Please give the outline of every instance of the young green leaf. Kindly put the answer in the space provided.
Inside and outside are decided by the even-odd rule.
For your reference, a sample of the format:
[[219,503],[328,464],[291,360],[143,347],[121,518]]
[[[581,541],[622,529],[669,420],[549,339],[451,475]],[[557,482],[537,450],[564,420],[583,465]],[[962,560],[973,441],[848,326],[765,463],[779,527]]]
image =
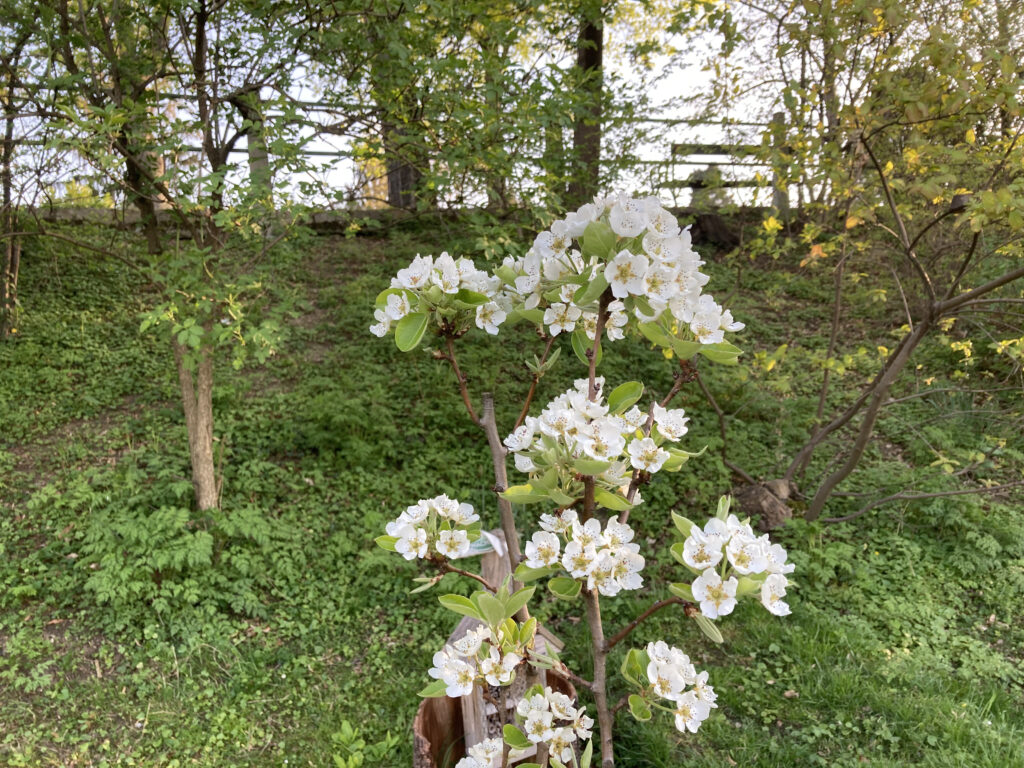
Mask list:
[[707,637],[715,643],[721,644],[724,639],[716,625],[709,619],[702,614],[696,614],[694,617],[698,626]]
[[684,537],[688,537],[695,524],[686,518],[672,511],[672,519],[675,525]]
[[630,712],[637,721],[644,722],[650,720],[652,715],[650,707],[642,697],[636,694],[631,694],[628,698],[628,704]]
[[527,738],[524,733],[515,726],[510,724],[503,725],[503,737],[506,744],[513,749],[528,749],[532,744]]
[[[585,331],[581,328],[577,328],[571,335],[571,342],[574,352],[580,361],[589,366],[590,361],[587,354],[593,347],[593,343],[586,335]],[[599,365],[602,358],[602,349],[599,343],[596,352],[596,364]]]
[[742,354],[741,349],[727,342],[720,342],[722,343],[702,345],[698,352],[711,361],[719,364],[728,365],[736,365],[738,356]]
[[598,273],[590,283],[584,285],[576,291],[573,297],[573,303],[580,307],[584,307],[598,300],[607,288],[609,284],[602,273]]
[[668,588],[671,593],[676,596],[691,603],[696,602],[690,585],[685,583],[671,583]]
[[417,693],[419,697],[426,698],[434,698],[446,696],[446,683],[442,680],[436,680]]
[[403,352],[411,351],[419,344],[425,332],[429,317],[424,313],[412,313],[402,318],[396,328],[395,339],[398,349]]
[[633,506],[623,497],[601,488],[595,489],[595,501],[599,504],[607,509],[615,511],[625,511]]
[[643,393],[644,387],[642,383],[638,381],[630,381],[620,385],[613,390],[608,397],[608,404],[609,412],[615,414],[621,413],[634,404],[639,400]]
[[483,620],[483,616],[471,600],[463,596],[452,594],[438,596],[439,603],[446,608],[459,614]]
[[385,550],[395,552],[395,544],[398,540],[398,537],[382,535],[378,537],[374,540],[377,545]]
[[505,603],[504,608],[505,615],[509,617],[514,616],[522,607],[526,605],[534,593],[536,588],[534,587],[524,587],[513,593]]
[[582,252],[584,257],[594,256],[603,259],[611,253],[617,242],[617,237],[609,225],[603,221],[594,221],[587,225],[581,240]]
[[584,458],[580,458],[573,461],[573,469],[583,475],[598,475],[610,468],[612,462],[602,461]]
[[520,563],[515,572],[515,576],[516,580],[525,583],[531,582],[549,575],[556,569],[552,568],[531,568],[524,563]]
[[479,608],[483,619],[492,627],[497,627],[505,618],[504,604],[491,594],[485,593],[477,593],[476,598],[476,603]]
[[581,590],[581,583],[569,577],[555,577],[550,580],[548,584],[549,590],[557,597],[564,599],[573,599],[578,596]]

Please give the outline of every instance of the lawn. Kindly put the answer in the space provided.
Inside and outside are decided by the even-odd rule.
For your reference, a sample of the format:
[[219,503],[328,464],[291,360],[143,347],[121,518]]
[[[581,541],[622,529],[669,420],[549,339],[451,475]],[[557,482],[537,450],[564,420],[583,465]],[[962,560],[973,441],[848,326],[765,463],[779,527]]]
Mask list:
[[[191,511],[188,449],[170,345],[139,329],[141,314],[155,299],[125,267],[46,242],[27,246],[21,281],[23,320],[13,341],[0,348],[0,764],[14,766],[342,766],[411,764],[411,722],[430,661],[457,619],[427,595],[409,595],[416,567],[372,545],[388,520],[417,499],[444,493],[475,505],[489,528],[498,525],[485,440],[466,417],[450,370],[421,349],[406,355],[368,333],[373,298],[414,254],[452,247],[421,232],[376,238],[306,237],[279,263],[275,290],[292,308],[283,345],[267,364],[234,371],[226,358],[217,370],[214,406],[224,477],[222,510],[202,518]],[[946,497],[888,505],[846,524],[792,522],[775,534],[796,564],[791,616],[782,620],[748,604],[722,626],[726,643],[714,647],[681,612],[663,611],[634,634],[632,645],[668,638],[708,669],[721,705],[695,736],[678,734],[667,717],[642,726],[620,712],[619,763],[624,766],[1024,766],[1024,496],[1008,494]],[[737,285],[735,264],[706,251],[712,289],[748,327],[735,341],[747,351],[739,368],[707,367],[706,380],[729,421],[729,457],[757,476],[773,477],[806,435],[828,344],[830,272],[772,263],[745,264]],[[989,399],[955,395],[914,399],[886,416],[873,449],[844,490],[855,493],[882,487],[948,488],[944,477],[979,450],[1019,476],[1024,445],[1003,409],[1020,409],[1020,386]],[[647,583],[673,581],[671,509],[702,522],[732,481],[720,457],[719,423],[699,390],[687,388],[680,400],[692,417],[687,449],[709,451],[651,487],[631,521],[649,548]],[[520,359],[539,351],[533,330],[518,325],[494,341],[471,335],[459,341],[472,392],[495,391],[500,425],[512,425],[530,378]],[[843,403],[868,374],[879,347],[894,343],[880,304],[864,300],[851,313],[829,403]],[[967,365],[941,337],[921,352],[920,367],[900,382],[894,394],[1005,375],[983,354]],[[600,371],[611,381],[641,379],[661,393],[671,386],[672,363],[640,344],[607,354]],[[571,646],[586,643],[581,604],[538,602],[533,608]],[[553,375],[542,379],[535,410],[582,370],[568,348]],[[609,627],[624,625],[650,603],[649,595],[605,600]],[[842,497],[828,511],[839,515],[856,509],[857,497]],[[443,590],[468,592],[470,585],[449,574]]]

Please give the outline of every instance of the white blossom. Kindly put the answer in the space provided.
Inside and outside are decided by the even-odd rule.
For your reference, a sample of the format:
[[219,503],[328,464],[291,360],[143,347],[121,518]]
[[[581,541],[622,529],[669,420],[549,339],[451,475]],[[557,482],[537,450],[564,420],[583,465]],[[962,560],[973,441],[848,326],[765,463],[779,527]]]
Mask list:
[[525,549],[526,557],[526,565],[531,568],[543,568],[558,563],[560,551],[560,541],[557,535],[551,532],[541,531],[533,534],[531,541],[526,543]]
[[761,587],[761,601],[767,610],[777,616],[785,616],[791,613],[790,607],[783,599],[786,594],[786,588],[788,581],[784,575],[777,573],[773,573],[768,575]]
[[374,319],[378,322],[373,325],[369,329],[372,334],[378,337],[383,337],[389,332],[391,325],[391,319],[384,310],[376,309],[374,312]]
[[653,410],[654,421],[660,434],[669,440],[675,442],[682,438],[688,431],[687,424],[689,420],[683,409],[667,409],[655,403]]
[[560,303],[554,303],[545,310],[543,321],[549,328],[550,333],[554,336],[563,332],[572,332],[575,328],[576,321],[580,319],[582,312],[576,305]]
[[709,704],[699,699],[694,692],[686,692],[676,702],[676,707],[674,711],[676,728],[681,732],[689,731],[695,734],[700,725],[710,714]]
[[736,605],[736,590],[739,583],[734,576],[723,582],[720,575],[712,568],[708,568],[692,583],[692,591],[695,599],[699,602],[702,614],[711,619],[730,614]]
[[464,530],[444,530],[440,532],[436,545],[438,553],[446,557],[454,559],[461,557],[468,553],[470,547],[470,543],[467,534]]
[[477,327],[491,335],[496,335],[499,330],[499,326],[503,323],[507,316],[498,304],[492,301],[477,307],[475,321]]
[[628,448],[631,466],[637,469],[652,473],[658,472],[670,457],[669,453],[658,446],[653,439],[648,437],[641,439],[635,439],[630,442]]
[[631,294],[636,295],[642,294],[644,290],[644,279],[649,263],[648,259],[640,254],[634,254],[628,250],[622,250],[609,263],[605,271],[604,275],[611,287],[613,296],[620,299],[624,298]]

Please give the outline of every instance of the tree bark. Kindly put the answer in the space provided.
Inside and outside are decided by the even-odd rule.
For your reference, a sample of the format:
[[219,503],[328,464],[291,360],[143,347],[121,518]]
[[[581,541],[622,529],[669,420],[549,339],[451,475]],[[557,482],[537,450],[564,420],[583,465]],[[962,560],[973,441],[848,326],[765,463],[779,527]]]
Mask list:
[[586,202],[598,193],[600,184],[600,160],[602,129],[603,71],[603,8],[601,0],[590,0],[586,3],[581,20],[581,26],[577,44],[577,66],[583,85],[583,99],[577,110],[574,128],[574,170],[569,189],[570,204],[577,205]]
[[219,492],[214,461],[213,445],[212,383],[213,379],[211,350],[205,348],[199,351],[199,359],[194,372],[189,368],[188,350],[175,340],[172,341],[178,373],[189,443],[193,485],[197,507],[201,511],[219,508]]

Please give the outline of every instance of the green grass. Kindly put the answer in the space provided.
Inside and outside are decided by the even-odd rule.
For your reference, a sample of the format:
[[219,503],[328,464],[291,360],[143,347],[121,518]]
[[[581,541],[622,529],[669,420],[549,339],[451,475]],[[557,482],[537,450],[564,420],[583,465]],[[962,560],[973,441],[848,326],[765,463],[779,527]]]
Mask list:
[[[408,596],[415,567],[371,544],[398,510],[419,498],[445,492],[478,507],[490,527],[497,523],[487,449],[463,412],[450,372],[422,350],[405,356],[368,333],[371,299],[414,254],[444,247],[407,236],[394,240],[319,240],[304,244],[301,260],[283,260],[278,280],[297,292],[305,308],[289,325],[286,343],[267,366],[234,372],[226,359],[217,371],[215,430],[226,456],[223,512],[200,521],[191,511],[187,446],[170,350],[157,334],[138,335],[139,315],[153,298],[116,264],[76,260],[61,252],[24,260],[22,321],[16,340],[0,346],[0,690],[0,764],[15,766],[323,766],[394,734],[369,763],[410,765],[410,725],[431,658],[456,622],[430,596]],[[619,763],[626,766],[1020,766],[1024,733],[1024,522],[1017,503],[1003,497],[953,497],[882,508],[854,522],[833,526],[795,522],[777,534],[797,564],[792,616],[780,620],[750,605],[722,624],[726,643],[712,647],[680,613],[662,612],[631,636],[633,646],[661,637],[683,647],[710,673],[721,705],[696,736],[681,736],[666,718],[642,727],[620,714]],[[746,272],[733,311],[750,326],[737,340],[751,354],[789,345],[779,364],[704,371],[729,420],[730,457],[758,475],[773,477],[808,431],[827,338],[830,276],[775,267]],[[880,444],[843,489],[951,487],[935,453],[964,465],[984,447],[990,473],[1020,471],[1020,441],[982,400],[961,401],[955,421],[918,426],[948,404],[925,397],[885,417]],[[650,544],[648,583],[678,579],[671,563],[669,509],[701,521],[729,483],[715,417],[695,389],[681,397],[692,418],[689,447],[710,446],[707,454],[651,486],[631,522]],[[511,424],[529,376],[517,361],[537,347],[529,328],[503,333],[501,345],[467,336],[459,357],[475,391],[496,391],[500,424]],[[835,377],[830,404],[846,402],[892,334],[870,307],[860,307],[845,338],[846,372]],[[612,382],[640,378],[657,392],[671,386],[671,364],[645,348],[610,345],[602,371]],[[585,646],[581,605],[535,606],[562,638]],[[922,351],[919,377],[948,383],[958,358],[938,341]],[[580,373],[568,349],[558,370],[541,382],[538,405]],[[623,625],[648,603],[628,597],[605,601],[608,627]],[[729,293],[731,266],[711,262],[715,294]],[[839,497],[828,514],[850,513],[861,500]],[[983,359],[971,373],[980,377],[999,362]],[[587,660],[571,649],[566,657],[585,670]],[[469,589],[448,575],[446,591]],[[346,722],[362,724],[359,738],[346,729]]]

